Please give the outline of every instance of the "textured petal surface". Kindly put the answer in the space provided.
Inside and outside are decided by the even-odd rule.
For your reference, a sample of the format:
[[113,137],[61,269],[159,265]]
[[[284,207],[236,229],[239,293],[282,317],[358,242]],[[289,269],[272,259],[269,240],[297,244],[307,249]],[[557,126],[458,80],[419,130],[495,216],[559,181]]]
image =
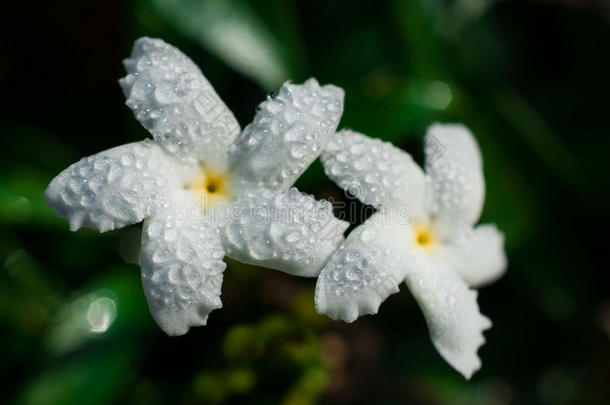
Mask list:
[[161,328],[169,335],[181,335],[186,333],[190,327],[206,325],[209,312],[222,306],[220,298],[223,273],[226,266],[223,260],[224,254],[216,227],[196,212],[190,216],[187,210],[174,209],[164,211],[145,221],[142,236],[141,266],[143,286],[152,316]]
[[454,124],[434,124],[429,127],[425,139],[425,166],[428,183],[428,196],[429,210],[436,218],[437,223],[444,236],[449,236],[453,230],[458,230],[476,223],[480,215],[484,199],[485,188],[480,150],[472,133],[464,125]]
[[378,208],[382,206],[400,209],[403,216],[420,217],[424,213],[425,193],[425,182],[423,173],[419,166],[415,163],[409,154],[395,147],[390,143],[349,130],[342,130],[331,138],[321,158],[327,175],[342,188],[348,191],[363,202]]
[[155,143],[150,140],[116,147],[82,159],[66,169],[53,179],[45,192],[45,200],[61,217],[69,220],[71,230],[76,230],[82,227],[92,228],[103,232],[139,222],[168,202],[174,188],[180,187],[180,182],[187,170]]
[[315,79],[310,79],[301,85],[297,85],[285,82],[275,97],[270,97],[260,105],[253,122],[246,127],[231,149],[231,162],[238,183],[248,188],[262,186],[273,189],[287,190],[307,167],[317,158],[336,129],[343,111],[344,90],[332,85],[320,86]]
[[503,275],[507,266],[507,259],[504,248],[504,235],[492,224],[485,224],[461,233],[448,244],[440,246],[435,255],[437,259],[450,265],[470,287],[478,287],[493,282]]
[[221,233],[228,256],[241,262],[273,268],[293,275],[313,277],[318,275],[322,266],[330,255],[343,242],[343,233],[349,224],[334,217],[331,204],[326,201],[317,201],[311,196],[303,194],[294,189],[284,192],[271,191],[262,189],[250,191],[243,196],[231,211],[231,220],[224,225]]
[[477,302],[477,292],[468,288],[466,284],[457,274],[447,267],[433,265],[429,259],[420,261],[418,258],[410,261],[406,278],[406,283],[422,310],[429,328],[431,339],[435,347],[445,360],[468,379],[474,372],[480,368],[481,363],[477,353],[478,348],[485,342],[482,331],[492,326],[489,319],[480,314]]
[[128,105],[145,128],[149,130],[155,139],[171,153],[182,159],[191,161],[199,159],[210,165],[224,166],[228,147],[239,133],[239,124],[198,68],[190,59],[174,47],[159,39],[141,38],[135,42],[131,57],[123,62],[129,75],[120,80]]
[[315,296],[316,309],[319,313],[327,315],[335,320],[339,319],[349,322],[356,320],[360,315],[377,313],[379,306],[389,295],[398,292],[398,285],[403,281],[405,273],[405,261],[402,254],[409,242],[408,228],[384,213],[376,213],[363,224],[351,232],[345,242],[333,255],[323,269],[317,281]]

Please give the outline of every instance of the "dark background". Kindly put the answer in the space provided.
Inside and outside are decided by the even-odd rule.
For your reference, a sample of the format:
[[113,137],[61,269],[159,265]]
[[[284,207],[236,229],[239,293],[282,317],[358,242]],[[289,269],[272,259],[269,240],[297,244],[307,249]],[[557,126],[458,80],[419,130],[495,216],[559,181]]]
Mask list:
[[[609,138],[610,6],[607,1],[494,1],[477,0],[333,1],[143,0],[132,2],[4,2],[0,7],[0,133],[0,222],[0,377],[3,401],[27,404],[171,403],[236,403],[289,404],[366,402],[424,404],[610,404],[610,305],[608,253]],[[138,36],[162,37],[192,57],[243,125],[251,121],[256,105],[288,78],[298,83],[311,76],[346,89],[345,112],[340,125],[391,141],[421,159],[421,140],[426,126],[437,120],[465,122],[477,136],[485,161],[487,196],[482,222],[495,222],[506,233],[509,270],[501,280],[479,292],[481,310],[495,322],[479,352],[484,367],[468,382],[443,361],[432,346],[421,312],[405,287],[386,301],[378,314],[347,325],[316,314],[313,303],[314,280],[294,278],[275,271],[229,262],[223,286],[223,308],[212,313],[207,327],[193,329],[183,337],[169,338],[155,325],[147,310],[136,263],[139,225],[104,234],[83,230],[75,233],[44,204],[43,191],[53,176],[81,157],[148,136],[129,111],[116,80],[124,75],[121,64]],[[320,198],[346,199],[314,163],[297,185]],[[114,306],[117,317],[104,334],[88,330],[87,314],[101,304]],[[232,27],[233,43],[212,33],[217,28]]]

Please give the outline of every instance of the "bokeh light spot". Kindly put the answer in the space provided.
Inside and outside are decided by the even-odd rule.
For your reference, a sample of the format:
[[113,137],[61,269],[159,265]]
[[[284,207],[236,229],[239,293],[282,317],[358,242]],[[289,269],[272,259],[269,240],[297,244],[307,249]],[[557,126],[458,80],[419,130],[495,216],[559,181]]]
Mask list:
[[434,109],[443,110],[447,108],[452,101],[453,97],[451,89],[448,84],[442,81],[432,81],[427,85],[423,95],[423,103],[427,106]]
[[107,331],[116,318],[117,311],[115,301],[107,297],[101,297],[94,300],[89,306],[87,313],[87,318],[90,331],[96,333],[103,333]]

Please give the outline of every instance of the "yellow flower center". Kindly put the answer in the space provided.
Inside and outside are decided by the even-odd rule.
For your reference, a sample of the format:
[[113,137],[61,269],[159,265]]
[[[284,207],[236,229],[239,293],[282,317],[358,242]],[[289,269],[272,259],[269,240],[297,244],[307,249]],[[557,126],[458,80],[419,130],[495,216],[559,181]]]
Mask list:
[[414,235],[414,243],[416,247],[422,248],[426,250],[431,250],[438,243],[429,225],[425,224],[418,224],[413,227]]
[[202,210],[204,213],[208,211],[216,204],[228,201],[231,199],[229,191],[227,173],[216,172],[202,166],[199,175],[191,181],[185,184],[184,188],[189,190],[195,194],[201,203]]

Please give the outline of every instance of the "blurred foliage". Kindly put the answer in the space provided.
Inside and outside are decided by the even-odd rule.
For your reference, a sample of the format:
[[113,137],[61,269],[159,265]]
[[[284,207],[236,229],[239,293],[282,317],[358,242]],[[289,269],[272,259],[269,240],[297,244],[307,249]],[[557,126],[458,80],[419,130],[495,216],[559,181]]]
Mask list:
[[[5,270],[0,273],[0,333],[2,400],[17,404],[184,403],[235,403],[290,404],[363,402],[429,404],[610,404],[610,297],[605,253],[609,189],[608,138],[610,11],[604,2],[445,0],[382,1],[204,0],[140,0],[131,2],[6,3],[0,6],[7,22],[0,31],[0,82],[3,92],[0,191],[0,251]],[[136,266],[139,225],[101,235],[87,230],[74,233],[44,204],[43,191],[53,176],[79,158],[147,135],[124,105],[116,80],[123,75],[120,61],[129,54],[133,40],[142,35],[162,37],[193,58],[244,126],[250,121],[257,104],[284,80],[299,82],[311,76],[346,89],[345,113],[341,125],[393,142],[421,160],[421,139],[426,126],[435,121],[461,121],[471,128],[482,145],[488,193],[482,222],[495,222],[506,232],[510,269],[501,281],[480,291],[480,307],[495,322],[481,351],[484,367],[467,383],[444,362],[430,344],[422,315],[405,288],[384,303],[379,314],[347,325],[316,315],[313,303],[314,282],[230,261],[223,286],[223,309],[211,313],[209,325],[172,339],[157,328],[148,312]],[[298,182],[299,187],[321,198],[346,199],[315,163]]]

